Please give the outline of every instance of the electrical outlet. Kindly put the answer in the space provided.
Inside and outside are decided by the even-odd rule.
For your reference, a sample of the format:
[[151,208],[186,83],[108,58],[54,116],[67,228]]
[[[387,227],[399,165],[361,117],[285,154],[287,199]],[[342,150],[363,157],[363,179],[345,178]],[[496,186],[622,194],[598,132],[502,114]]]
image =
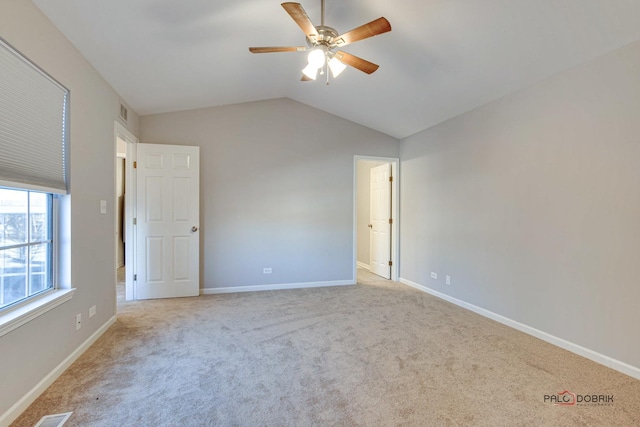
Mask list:
[[96,307],[95,305],[91,307],[90,306],[89,313],[89,318],[93,317],[94,315],[95,317],[96,311]]
[[272,268],[263,268],[263,274],[272,274]]
[[78,331],[81,327],[81,317],[82,319],[81,313],[78,313],[76,316],[76,331]]
[[433,272],[431,272],[431,277],[432,279],[436,279],[438,278],[437,273]]
[[445,281],[446,285],[451,285],[451,276],[447,275],[446,276]]
[[102,214],[106,214],[107,212],[107,201],[105,200],[100,200],[100,213]]

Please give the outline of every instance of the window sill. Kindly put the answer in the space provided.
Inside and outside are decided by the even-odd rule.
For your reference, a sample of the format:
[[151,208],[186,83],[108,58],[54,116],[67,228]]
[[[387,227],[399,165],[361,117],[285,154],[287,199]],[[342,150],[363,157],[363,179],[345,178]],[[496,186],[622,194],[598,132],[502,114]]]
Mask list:
[[27,323],[67,301],[69,301],[73,296],[75,289],[58,289],[43,295],[43,296],[25,304],[9,310],[6,313],[0,314],[0,337]]

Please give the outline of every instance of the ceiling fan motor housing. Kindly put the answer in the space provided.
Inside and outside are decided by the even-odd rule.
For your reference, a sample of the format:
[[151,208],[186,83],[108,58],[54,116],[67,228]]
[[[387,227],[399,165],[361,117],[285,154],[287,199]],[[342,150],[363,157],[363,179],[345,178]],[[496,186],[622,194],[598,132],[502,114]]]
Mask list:
[[333,48],[337,45],[339,34],[336,30],[330,27],[326,26],[317,26],[316,29],[317,29],[318,37],[311,40],[308,36],[306,39],[308,45],[313,48],[321,45],[326,46],[329,48]]

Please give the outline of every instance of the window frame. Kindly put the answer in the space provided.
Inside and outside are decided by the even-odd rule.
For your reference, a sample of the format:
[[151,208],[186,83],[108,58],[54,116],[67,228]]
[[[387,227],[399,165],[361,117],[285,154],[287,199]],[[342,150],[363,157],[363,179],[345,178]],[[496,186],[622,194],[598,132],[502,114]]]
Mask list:
[[[71,226],[70,171],[70,113],[71,91],[0,36],[0,48],[6,49],[37,71],[46,79],[61,89],[64,93],[61,116],[62,124],[62,165],[62,180],[65,185],[51,185],[42,181],[27,179],[23,176],[5,174],[0,180],[0,186],[11,189],[31,191],[50,194],[52,198],[52,228],[51,261],[50,272],[53,287],[44,290],[0,309],[0,337],[5,335],[51,310],[67,301],[71,300],[75,291],[71,286],[71,244],[70,240]],[[33,102],[37,102],[41,98],[35,97]]]
[[[0,309],[0,337],[33,320],[72,298],[75,291],[71,286],[71,244],[70,239],[71,221],[70,170],[69,164],[70,152],[70,115],[71,91],[28,58],[6,40],[0,37],[0,48],[7,51],[42,75],[43,78],[63,91],[61,119],[62,143],[61,161],[63,186],[48,180],[33,179],[22,174],[6,173],[0,178],[0,186],[11,189],[31,191],[50,194],[52,198],[51,203],[52,228],[51,233],[51,252],[49,269],[53,286]],[[32,102],[40,102],[42,96],[32,97]],[[30,163],[26,168],[33,168]]]
[[65,287],[60,274],[61,249],[60,230],[62,226],[61,221],[61,199],[69,196],[64,196],[53,193],[46,193],[52,196],[51,206],[52,226],[52,234],[51,238],[52,242],[52,258],[51,275],[53,287],[41,291],[0,309],[0,337],[27,323],[63,303],[72,299],[75,292],[75,288]]

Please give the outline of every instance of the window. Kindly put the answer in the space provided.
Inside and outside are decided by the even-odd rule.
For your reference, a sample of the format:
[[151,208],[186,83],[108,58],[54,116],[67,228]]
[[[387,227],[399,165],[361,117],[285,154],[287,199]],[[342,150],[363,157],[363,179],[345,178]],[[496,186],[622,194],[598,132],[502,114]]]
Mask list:
[[[62,85],[0,38],[0,336],[70,298],[73,293],[70,288],[51,291],[59,285],[68,287],[69,256],[67,247],[60,248],[56,232],[58,225],[58,201],[68,206],[68,189],[69,91]],[[60,229],[67,234],[68,210],[61,210],[64,217]],[[59,264],[57,253],[62,253],[63,262]]]
[[53,262],[53,223],[53,195],[46,193],[0,188],[0,309],[16,303],[54,287]]

